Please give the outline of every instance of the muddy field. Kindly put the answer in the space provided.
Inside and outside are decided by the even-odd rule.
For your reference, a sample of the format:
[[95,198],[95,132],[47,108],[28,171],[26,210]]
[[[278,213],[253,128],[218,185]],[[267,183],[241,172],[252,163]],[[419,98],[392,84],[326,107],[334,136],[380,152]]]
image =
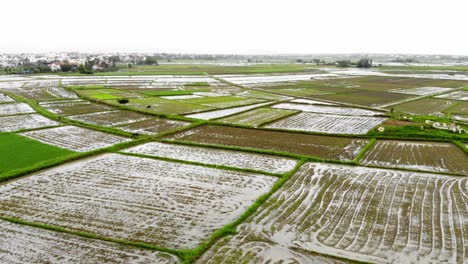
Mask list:
[[35,110],[31,108],[28,104],[24,103],[8,103],[6,104],[0,104],[0,116],[14,115],[21,114],[33,113],[36,111]]
[[367,142],[367,140],[338,137],[333,137],[271,131],[267,131],[217,126],[202,126],[167,137],[167,139],[202,143],[207,144],[215,144],[248,148],[278,151],[319,157],[327,159],[350,160],[354,159],[358,152]]
[[453,100],[457,100],[468,101],[468,91],[457,91],[455,92],[449,93],[437,96],[435,98],[449,99]]
[[105,154],[101,156],[67,164],[0,186],[0,213],[5,216],[16,217],[29,221],[44,223],[77,231],[84,231],[104,236],[148,243],[170,248],[193,248],[217,229],[239,217],[256,198],[269,190],[277,178],[263,175],[223,170],[116,154]]
[[248,125],[250,126],[257,127],[265,123],[271,122],[296,113],[296,111],[288,110],[277,109],[263,108],[258,108],[250,111],[235,115],[224,118],[217,120],[219,121],[227,123]]
[[[466,258],[466,228],[468,216],[466,209],[466,190],[467,178],[443,176],[425,173],[412,173],[401,171],[352,167],[348,166],[308,163],[302,167],[285,185],[266,202],[258,212],[245,223],[241,225],[239,235],[228,242],[220,241],[205,255],[203,259],[222,259],[225,255],[228,259],[234,251],[239,255],[250,254],[265,259],[273,258],[264,248],[273,247],[282,249],[285,253],[280,258],[286,257],[300,263],[310,263],[304,256],[309,252],[332,255],[360,261],[380,263],[396,263],[405,262],[416,263],[439,262],[462,263]],[[250,239],[252,243],[241,243],[245,238]]]
[[220,118],[242,112],[269,104],[271,102],[265,102],[267,103],[262,103],[245,106],[229,108],[226,109],[209,111],[195,114],[185,116],[191,118],[207,120]]
[[38,114],[24,114],[26,115],[6,116],[0,117],[0,132],[11,132],[26,129],[32,129],[50,126],[55,126],[60,124],[55,121],[46,118]]
[[190,125],[191,123],[183,121],[179,121],[166,119],[147,119],[145,120],[139,121],[121,125],[115,126],[115,128],[128,132],[133,133],[149,135],[153,135],[175,129],[180,128],[184,126]]
[[427,115],[442,116],[444,115],[443,111],[448,108],[454,105],[456,101],[440,99],[425,98],[418,100],[400,104],[386,108],[394,108],[395,111],[403,112],[412,114],[421,115]]
[[146,115],[130,111],[114,110],[110,111],[91,113],[78,115],[70,116],[68,118],[79,121],[92,124],[103,126],[112,126],[123,125],[135,122],[140,121],[146,120],[151,118],[151,116]]
[[14,100],[8,96],[4,94],[0,93],[0,103],[7,103],[14,102]]
[[282,119],[276,122],[269,124],[264,127],[270,128],[291,130],[315,132],[335,134],[352,134],[356,135],[365,134],[371,129],[385,121],[386,118],[377,117],[359,116],[328,115],[302,112],[296,115]]
[[429,142],[396,141],[386,140],[379,140],[366,154],[361,162],[362,164],[382,167],[403,168],[434,172],[456,173],[468,176],[468,156],[460,149],[454,145],[449,143]]
[[147,264],[156,262],[161,264],[180,263],[179,259],[175,256],[166,253],[148,250],[144,250],[130,246],[125,246],[93,239],[85,238],[73,235],[10,223],[2,220],[0,223],[0,258],[2,263],[17,264],[26,263],[62,263],[66,264],[77,263],[124,263]]
[[70,150],[80,152],[84,152],[107,147],[124,142],[129,140],[129,139],[122,137],[97,131],[82,128],[74,126],[64,126],[60,127],[38,130],[22,133],[21,135],[40,141],[47,144]]
[[100,104],[88,102],[89,101],[75,100],[66,100],[62,101],[53,101],[41,102],[40,105],[49,111],[56,114],[68,116],[69,115],[78,115],[105,111],[114,109],[112,107]]
[[181,160],[213,165],[222,165],[232,167],[262,171],[274,173],[285,173],[292,170],[295,166],[297,162],[296,160],[265,155],[262,155],[237,151],[231,151],[219,149],[187,146],[155,142],[152,142],[130,148],[122,151],[128,153],[134,153],[166,158]]
[[306,112],[310,112],[322,114],[336,114],[340,115],[361,116],[368,116],[383,115],[385,112],[381,112],[363,109],[357,108],[343,107],[323,105],[304,104],[290,103],[283,103],[272,106],[272,108],[281,109],[296,110]]

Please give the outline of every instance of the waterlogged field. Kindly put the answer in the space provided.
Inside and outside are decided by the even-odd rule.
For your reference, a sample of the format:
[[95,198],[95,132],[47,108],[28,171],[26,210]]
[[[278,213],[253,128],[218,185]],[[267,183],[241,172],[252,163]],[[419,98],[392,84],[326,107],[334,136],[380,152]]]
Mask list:
[[82,128],[74,126],[64,126],[60,127],[45,129],[31,131],[22,133],[21,135],[34,139],[47,144],[74,151],[80,152],[84,152],[107,147],[124,142],[129,140],[129,139],[122,137],[97,131]]
[[205,144],[220,145],[253,149],[266,150],[291,153],[318,157],[326,159],[347,160],[353,160],[368,141],[364,139],[326,136],[309,135],[296,133],[281,132],[218,126],[209,125],[195,128],[166,137],[166,139],[172,140],[193,142]]
[[75,120],[96,125],[105,126],[112,126],[123,125],[139,121],[147,120],[151,117],[149,116],[135,112],[118,110],[114,110],[110,111],[92,113],[70,116],[68,118]]
[[141,264],[158,263],[167,264],[180,262],[177,257],[166,253],[149,250],[144,250],[130,246],[125,246],[117,244],[93,239],[85,238],[73,235],[36,228],[23,225],[14,224],[6,221],[0,221],[0,250],[2,263],[74,263],[130,263]]
[[435,87],[419,87],[417,88],[403,89],[399,89],[389,90],[389,92],[398,93],[408,94],[425,96],[426,95],[438,94],[439,93],[448,92],[452,90],[451,88]]
[[311,112],[323,114],[336,114],[340,115],[361,116],[368,116],[383,115],[385,112],[380,112],[369,110],[357,108],[343,107],[336,106],[318,105],[305,104],[287,103],[282,103],[273,106],[273,108],[281,109],[296,110],[307,112]]
[[449,143],[431,142],[422,142],[379,140],[372,149],[368,151],[361,162],[362,164],[375,166],[412,169],[433,172],[457,173],[468,176],[468,155],[454,145]]
[[263,124],[271,122],[290,115],[297,113],[297,111],[277,109],[263,108],[260,108],[250,111],[239,114],[217,120],[225,123],[229,123],[247,125],[257,127]]
[[440,99],[425,98],[418,100],[404,103],[389,107],[387,108],[394,108],[395,111],[410,113],[411,114],[425,115],[444,116],[443,111],[448,108],[454,105],[456,101]]
[[66,116],[71,115],[76,115],[92,113],[105,111],[114,109],[112,107],[104,105],[81,100],[64,100],[62,101],[53,101],[41,102],[40,105],[50,112],[57,114]]
[[30,113],[34,113],[35,112],[28,104],[22,103],[9,103],[7,104],[0,104],[0,116],[13,115]]
[[285,173],[292,170],[295,166],[297,162],[296,160],[265,155],[255,154],[237,151],[231,151],[219,149],[188,146],[154,142],[144,144],[124,150],[127,153],[133,153],[166,158],[200,163],[214,165],[220,165],[232,167],[262,171],[274,173]]
[[432,174],[314,163],[307,163],[293,176],[288,180],[282,188],[266,201],[253,217],[239,227],[240,233],[230,241],[220,241],[206,254],[200,262],[211,259],[233,258],[233,253],[244,257],[247,253],[256,256],[261,260],[275,259],[264,248],[279,248],[282,253],[281,259],[288,259],[296,263],[311,263],[310,258],[303,257],[309,252],[313,252],[361,261],[380,263],[424,263],[435,262],[464,263],[466,259],[466,229],[468,218],[466,207],[466,186],[468,178]]
[[14,100],[10,97],[4,94],[0,93],[0,103],[7,103],[14,102]]
[[371,129],[385,121],[386,118],[363,116],[326,115],[311,113],[303,113],[305,112],[279,120],[266,126],[268,128],[316,132],[342,134],[365,134]]
[[0,215],[15,217],[30,221],[50,224],[72,230],[88,232],[104,236],[148,243],[171,248],[193,248],[217,229],[239,217],[256,198],[269,190],[277,178],[257,174],[223,170],[130,156],[115,154],[105,154],[101,156],[64,165],[0,186]]
[[60,124],[55,121],[46,118],[38,114],[23,114],[25,115],[5,116],[0,116],[0,132],[10,132],[28,129],[34,129],[38,128],[52,126],[56,126]]
[[185,116],[191,118],[207,120],[220,118],[232,115],[249,110],[270,104],[270,102],[265,102],[267,103],[262,103],[245,106],[229,108],[226,109],[209,111],[195,114]]
[[115,126],[114,127],[127,132],[148,135],[152,135],[180,128],[191,124],[189,122],[172,120],[166,119],[148,119],[144,120]]
[[436,96],[435,98],[449,99],[453,100],[457,100],[468,101],[468,91],[458,91],[454,92],[441,95]]
[[[424,119],[445,120],[417,115],[406,119],[405,114],[443,116],[463,124],[468,118],[465,75],[419,70],[418,74],[407,71],[387,70],[386,66],[370,69],[341,68],[292,63],[281,65],[257,64],[238,66],[166,64],[157,66],[135,66],[123,77],[121,72],[104,72],[86,76],[65,74],[0,76],[0,133],[0,149],[0,247],[0,263],[21,263],[330,263],[368,262],[375,263],[465,263],[468,258],[467,234],[468,230],[468,159],[466,134],[428,128]],[[34,111],[36,104],[55,115],[60,122],[48,119],[45,111]],[[91,124],[84,128],[72,126],[78,122]],[[222,74],[213,78],[204,72]],[[132,133],[132,139],[120,135]],[[382,123],[385,131],[376,129]]]

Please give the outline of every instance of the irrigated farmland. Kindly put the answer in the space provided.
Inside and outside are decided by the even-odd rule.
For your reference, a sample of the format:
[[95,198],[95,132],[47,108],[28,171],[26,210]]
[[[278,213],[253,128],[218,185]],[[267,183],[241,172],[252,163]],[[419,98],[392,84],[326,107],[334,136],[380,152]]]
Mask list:
[[[390,170],[312,163],[307,163],[286,182],[284,186],[265,203],[256,214],[240,227],[240,233],[229,242],[221,241],[206,254],[200,263],[213,259],[233,258],[232,253],[242,256],[246,254],[254,254],[261,255],[259,261],[271,259],[271,255],[262,252],[261,244],[281,249],[282,255],[294,262],[308,263],[313,262],[303,257],[309,252],[313,252],[361,261],[380,263],[423,263],[436,262],[463,263],[467,258],[466,232],[468,223],[467,200],[467,190],[468,178]],[[251,241],[243,241],[244,237]]]
[[265,123],[271,122],[276,120],[296,113],[296,111],[288,110],[275,109],[265,108],[259,108],[251,111],[246,112],[221,119],[219,121],[227,123],[239,124],[248,125],[252,126],[257,127]]
[[15,224],[0,220],[0,250],[2,263],[19,264],[27,262],[30,263],[123,263],[147,264],[156,262],[162,264],[179,263],[178,257],[166,253],[140,249],[130,246],[125,246],[113,243],[57,232],[21,225]]
[[272,128],[292,130],[341,134],[366,134],[369,130],[385,121],[386,118],[362,116],[327,115],[311,113],[302,113],[286,118],[270,124],[265,127]]
[[26,114],[24,115],[6,116],[0,117],[0,132],[11,132],[26,129],[32,129],[50,126],[54,126],[59,125],[59,123],[46,118],[38,114]]
[[60,127],[30,131],[21,134],[23,135],[47,144],[74,151],[84,152],[111,146],[118,143],[124,142],[130,140],[122,137],[73,126],[64,126]]
[[391,141],[383,140],[379,140],[372,149],[368,151],[362,161],[362,164],[375,166],[412,169],[433,172],[433,171],[451,173],[456,173],[468,175],[468,156],[459,148],[449,143],[431,142]]
[[0,215],[63,227],[70,230],[83,231],[109,237],[149,243],[165,247],[180,248],[192,248],[208,237],[211,233],[237,218],[253,203],[256,198],[270,189],[276,178],[257,174],[223,170],[116,154],[105,154],[101,156],[64,165],[0,186]]
[[339,137],[308,135],[303,134],[238,128],[217,126],[203,126],[175,134],[166,138],[173,140],[186,141],[207,144],[211,144],[245,148],[286,152],[304,155],[314,156],[326,159],[349,160],[353,160],[362,148],[368,141],[364,139],[359,139]]
[[271,156],[248,153],[236,151],[230,151],[226,150],[187,146],[155,142],[151,142],[124,150],[124,152],[131,153],[142,154],[151,156],[167,158],[201,163],[215,165],[221,165],[246,169],[250,169],[275,173],[284,173],[293,169],[297,162],[295,160]]
[[28,105],[24,103],[10,103],[6,104],[0,104],[0,116],[11,115],[23,114],[30,113],[34,113],[35,111]]

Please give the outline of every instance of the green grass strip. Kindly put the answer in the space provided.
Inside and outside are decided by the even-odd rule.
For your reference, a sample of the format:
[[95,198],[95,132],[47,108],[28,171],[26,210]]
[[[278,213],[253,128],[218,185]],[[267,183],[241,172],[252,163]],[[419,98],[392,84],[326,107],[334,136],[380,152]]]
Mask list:
[[364,156],[370,148],[371,148],[375,145],[376,141],[375,137],[374,139],[373,137],[360,151],[356,157],[355,156],[354,163],[357,165],[359,165],[360,161]]
[[467,144],[468,144],[468,143],[464,143],[460,141],[453,141],[453,145],[454,144],[464,151],[466,153],[468,153],[468,148],[464,145]]

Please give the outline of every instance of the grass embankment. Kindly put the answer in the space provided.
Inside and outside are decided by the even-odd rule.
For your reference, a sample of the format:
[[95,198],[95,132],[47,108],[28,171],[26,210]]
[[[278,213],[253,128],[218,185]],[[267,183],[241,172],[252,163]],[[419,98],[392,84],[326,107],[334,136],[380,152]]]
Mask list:
[[23,136],[18,135],[11,133],[0,133],[0,176],[11,171],[33,166],[40,163],[62,158],[69,157],[76,152],[63,149],[36,141]]

